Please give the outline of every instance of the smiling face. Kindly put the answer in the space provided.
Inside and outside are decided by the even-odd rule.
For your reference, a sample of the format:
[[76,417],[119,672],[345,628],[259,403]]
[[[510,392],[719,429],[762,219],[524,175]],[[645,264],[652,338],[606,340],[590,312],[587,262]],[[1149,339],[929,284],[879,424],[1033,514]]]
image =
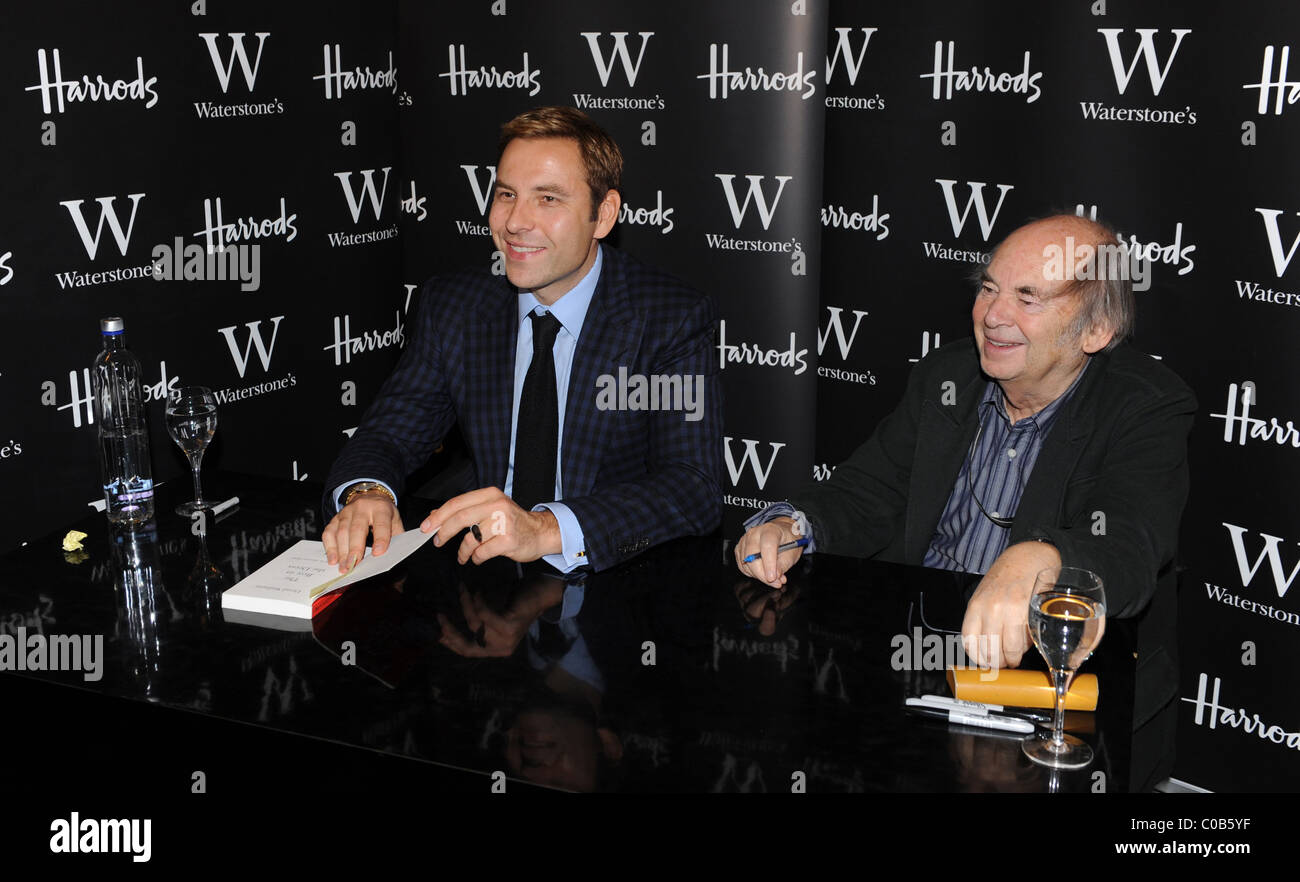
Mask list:
[[609,191],[593,212],[591,192],[577,142],[567,138],[516,138],[507,145],[500,159],[489,222],[495,245],[504,254],[507,278],[518,288],[533,292],[540,302],[550,305],[578,284],[594,263],[599,240],[609,233],[617,218],[621,200],[616,190]]
[[1053,244],[1063,248],[1066,236],[1087,237],[1087,228],[1065,219],[1028,225],[1012,234],[999,248],[985,274],[973,306],[972,317],[983,372],[1000,384],[1010,406],[1021,416],[1034,413],[1061,395],[1083,368],[1088,355],[1103,349],[1113,334],[1106,328],[1089,328],[1076,338],[1068,329],[1080,306],[1079,295],[1063,292],[1068,282],[1046,278],[1048,259],[1044,252]]

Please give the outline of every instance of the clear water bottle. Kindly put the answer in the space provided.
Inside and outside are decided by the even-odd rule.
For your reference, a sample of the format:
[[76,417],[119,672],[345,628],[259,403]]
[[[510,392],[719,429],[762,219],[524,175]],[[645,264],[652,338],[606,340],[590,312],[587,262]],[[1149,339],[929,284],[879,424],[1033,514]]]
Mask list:
[[141,523],[151,518],[154,512],[154,495],[140,363],[126,348],[124,322],[119,316],[101,319],[101,331],[104,348],[96,359],[92,378],[96,418],[98,422],[102,473],[107,516],[110,522],[124,524]]

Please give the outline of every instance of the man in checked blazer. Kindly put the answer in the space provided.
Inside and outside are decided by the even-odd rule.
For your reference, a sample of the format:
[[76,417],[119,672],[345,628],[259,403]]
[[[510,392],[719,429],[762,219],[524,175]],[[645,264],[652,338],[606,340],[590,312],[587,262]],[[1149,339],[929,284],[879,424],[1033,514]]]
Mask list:
[[[471,453],[479,489],[450,499],[419,525],[440,545],[467,529],[457,556],[478,563],[500,555],[520,562],[542,558],[565,572],[584,565],[600,571],[675,536],[708,533],[721,522],[721,391],[713,339],[717,316],[711,299],[601,243],[619,217],[622,156],[615,142],[578,109],[553,107],[526,112],[504,126],[489,225],[505,263],[506,280],[476,269],[433,278],[424,286],[412,336],[399,362],[332,468],[326,487],[327,524],[323,538],[329,561],[345,570],[363,555],[367,533],[373,532],[373,553],[379,556],[402,528],[395,491],[457,421]],[[520,462],[534,463],[552,433],[530,434],[538,396],[528,395],[534,362],[548,371],[540,387],[549,397],[549,368],[543,342],[534,352],[534,328],[543,339],[552,334],[557,434],[553,492],[522,508],[511,497]],[[653,402],[628,395],[624,408],[600,393],[620,377],[639,377],[685,393]]]

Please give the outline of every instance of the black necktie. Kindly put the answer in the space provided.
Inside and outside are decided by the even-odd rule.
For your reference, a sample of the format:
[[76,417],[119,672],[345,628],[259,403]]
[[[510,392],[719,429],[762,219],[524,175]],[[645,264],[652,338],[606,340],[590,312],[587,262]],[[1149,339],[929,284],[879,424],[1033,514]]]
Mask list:
[[517,421],[512,496],[516,503],[527,511],[539,503],[553,501],[555,495],[558,425],[558,403],[553,348],[561,323],[550,313],[539,314],[533,311],[529,316],[533,323],[533,356],[523,384]]

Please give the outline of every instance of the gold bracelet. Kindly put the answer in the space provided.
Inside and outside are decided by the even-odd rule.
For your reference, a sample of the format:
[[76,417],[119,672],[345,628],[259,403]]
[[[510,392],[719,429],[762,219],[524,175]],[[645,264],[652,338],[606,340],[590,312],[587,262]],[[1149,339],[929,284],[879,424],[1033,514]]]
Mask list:
[[358,482],[348,489],[343,497],[343,508],[350,504],[354,497],[359,494],[376,490],[380,491],[390,499],[395,506],[396,502],[395,496],[385,487],[377,482]]

